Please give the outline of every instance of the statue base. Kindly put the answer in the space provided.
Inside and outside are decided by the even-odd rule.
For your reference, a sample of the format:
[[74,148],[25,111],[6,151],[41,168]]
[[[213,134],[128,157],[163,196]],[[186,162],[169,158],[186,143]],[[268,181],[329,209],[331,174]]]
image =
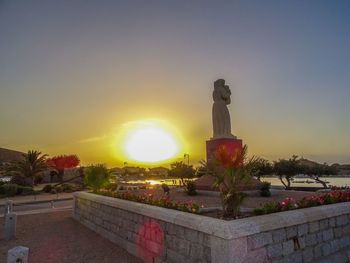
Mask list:
[[213,139],[206,141],[206,149],[207,163],[212,163],[215,159],[215,154],[219,147],[223,145],[227,148],[229,152],[234,152],[237,150],[242,150],[243,146],[242,140],[234,138],[221,138],[217,139]]
[[[218,139],[213,139],[206,141],[206,146],[207,164],[212,164],[215,160],[215,154],[220,146],[225,145],[230,152],[233,152],[237,150],[242,150],[243,146],[243,142],[239,139],[229,138],[222,138]],[[198,190],[219,191],[219,189],[214,187],[213,186],[215,180],[212,175],[204,175],[196,180],[195,183]],[[260,188],[261,183],[257,179],[253,179],[247,184],[237,186],[238,191],[257,190]]]

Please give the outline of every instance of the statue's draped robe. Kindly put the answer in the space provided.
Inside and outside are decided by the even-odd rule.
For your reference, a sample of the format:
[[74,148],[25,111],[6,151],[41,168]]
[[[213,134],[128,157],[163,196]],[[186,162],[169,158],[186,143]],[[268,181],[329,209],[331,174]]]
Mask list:
[[219,87],[214,89],[213,94],[213,98],[214,102],[212,110],[213,133],[213,139],[220,138],[230,138],[235,137],[231,133],[231,126],[230,115],[227,106],[230,102],[230,91],[224,87]]

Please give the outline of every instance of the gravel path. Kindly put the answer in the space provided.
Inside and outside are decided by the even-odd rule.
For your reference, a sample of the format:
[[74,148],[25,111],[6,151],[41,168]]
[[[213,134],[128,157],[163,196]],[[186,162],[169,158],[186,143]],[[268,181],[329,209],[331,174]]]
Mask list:
[[4,220],[0,218],[0,231],[1,235],[0,242],[0,262],[6,262],[7,255],[7,251],[15,246],[22,245],[30,248],[29,263],[117,263],[140,263],[142,262],[114,244],[85,227],[71,218],[71,212],[55,212],[43,214],[20,216],[17,219],[17,239],[6,242],[3,237],[4,229]]

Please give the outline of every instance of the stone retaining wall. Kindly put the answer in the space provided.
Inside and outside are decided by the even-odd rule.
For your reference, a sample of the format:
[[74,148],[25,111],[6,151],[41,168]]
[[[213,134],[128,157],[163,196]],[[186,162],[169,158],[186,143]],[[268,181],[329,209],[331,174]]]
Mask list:
[[74,218],[89,228],[103,236],[147,262],[216,262],[220,263],[233,262],[340,262],[350,262],[350,203],[344,203],[284,212],[230,221],[226,221],[188,213],[87,193],[79,192],[74,195],[75,200],[73,214]]

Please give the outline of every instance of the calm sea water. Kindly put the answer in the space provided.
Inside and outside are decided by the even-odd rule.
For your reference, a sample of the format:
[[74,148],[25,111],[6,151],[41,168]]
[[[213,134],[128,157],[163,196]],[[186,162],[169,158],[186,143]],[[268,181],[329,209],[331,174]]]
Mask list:
[[[142,180],[128,181],[128,183],[139,183],[160,184],[165,183],[169,185],[181,185],[181,180],[179,179],[164,179],[162,180]],[[329,182],[328,185],[336,186],[340,187],[342,186],[346,186],[350,187],[350,177],[346,178],[341,178],[323,177],[324,180]],[[292,183],[292,186],[299,187],[322,187],[322,185],[318,183],[313,182],[313,180],[306,178],[296,178],[295,180],[300,182],[301,181],[305,181],[312,182],[312,183]],[[274,177],[264,177],[260,180],[265,181],[267,181],[271,183],[271,185],[278,186],[283,186],[283,185],[278,178]]]

